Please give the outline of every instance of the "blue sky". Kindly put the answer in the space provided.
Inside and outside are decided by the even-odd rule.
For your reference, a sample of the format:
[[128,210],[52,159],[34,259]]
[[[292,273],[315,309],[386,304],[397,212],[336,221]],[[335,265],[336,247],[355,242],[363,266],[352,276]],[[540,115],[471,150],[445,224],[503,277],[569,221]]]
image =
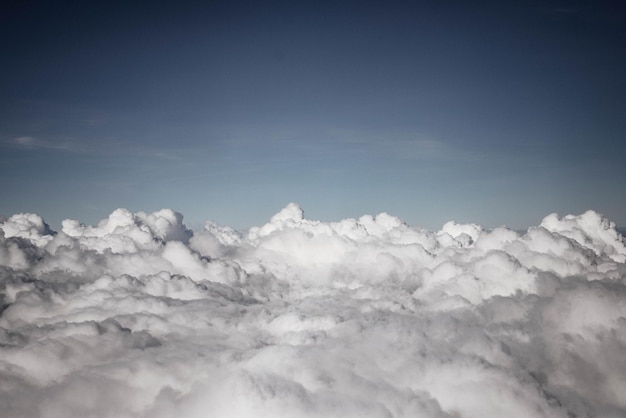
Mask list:
[[239,227],[261,224],[291,200],[300,203],[310,219],[333,220],[386,210],[414,225],[435,229],[448,220],[525,228],[551,212],[576,213],[595,208],[620,225],[626,225],[626,208],[624,155],[626,151],[626,7],[616,2],[593,1],[493,2],[430,1],[422,2],[189,2],[58,2],[16,2],[0,12],[0,112],[0,215],[26,211],[40,213],[54,227],[68,216],[92,224],[117,207],[148,211],[168,206],[184,214],[188,224],[200,225],[205,219]]

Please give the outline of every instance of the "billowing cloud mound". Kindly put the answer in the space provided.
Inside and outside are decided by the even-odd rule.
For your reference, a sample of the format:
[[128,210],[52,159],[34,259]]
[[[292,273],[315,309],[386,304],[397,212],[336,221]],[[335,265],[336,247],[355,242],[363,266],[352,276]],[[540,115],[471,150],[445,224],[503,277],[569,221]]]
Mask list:
[[626,417],[626,246],[611,222],[594,212],[560,218],[553,213],[522,235],[504,228],[489,230],[473,224],[446,223],[438,233],[415,229],[387,213],[330,223],[307,220],[301,208],[291,203],[264,225],[243,233],[208,222],[202,231],[189,231],[180,214],[167,209],[149,214],[118,209],[94,227],[64,220],[61,231],[53,232],[37,214],[17,214],[0,222],[0,399],[3,417],[330,417]]

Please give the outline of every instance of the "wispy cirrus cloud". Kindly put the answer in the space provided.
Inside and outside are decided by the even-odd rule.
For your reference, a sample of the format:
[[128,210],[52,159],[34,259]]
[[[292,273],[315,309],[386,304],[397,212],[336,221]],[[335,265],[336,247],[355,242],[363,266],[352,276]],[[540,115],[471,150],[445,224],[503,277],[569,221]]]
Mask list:
[[373,153],[403,160],[424,159],[447,159],[461,156],[463,152],[446,141],[416,132],[396,132],[392,131],[384,132],[369,132],[353,130],[335,130],[330,133],[338,141],[357,152]]
[[147,145],[140,145],[123,141],[106,139],[107,140],[95,141],[63,140],[37,138],[32,136],[19,136],[3,142],[5,146],[24,151],[55,151],[76,154],[101,155],[140,155],[146,157],[159,159],[178,160],[182,159],[180,150],[175,150]]
[[35,138],[31,136],[20,136],[12,139],[9,143],[15,147],[27,150],[33,150],[44,149],[65,151],[72,152],[80,152],[79,149],[69,142],[57,142]]

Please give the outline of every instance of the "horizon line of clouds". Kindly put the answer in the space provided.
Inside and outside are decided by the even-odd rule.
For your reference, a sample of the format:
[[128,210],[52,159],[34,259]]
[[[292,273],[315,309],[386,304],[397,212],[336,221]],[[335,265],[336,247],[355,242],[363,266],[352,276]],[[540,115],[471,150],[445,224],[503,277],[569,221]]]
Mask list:
[[[331,220],[305,219],[309,222],[325,224],[324,223],[334,224],[346,221],[350,221],[364,217],[390,216],[410,228],[422,231],[426,231],[434,233],[445,230],[446,224],[469,225],[488,231],[504,228],[520,233],[534,227],[533,225],[523,228],[511,228],[506,225],[500,225],[488,227],[476,222],[459,221],[456,219],[450,219],[443,221],[440,227],[428,228],[423,226],[410,224],[401,217],[390,213],[386,211],[382,211],[375,214],[363,214],[360,216]],[[79,224],[83,227],[91,228],[107,222],[111,215],[119,211],[131,213],[128,209],[121,207],[114,209],[107,209],[112,211],[111,212],[93,223],[89,223],[77,218],[62,218],[61,225],[67,221]],[[4,215],[0,214],[0,223],[14,217],[20,217],[22,216],[40,218],[46,230],[54,234],[56,231],[50,228],[44,217],[32,211],[19,211],[9,215]],[[182,222],[186,215],[180,211],[164,207],[151,211],[139,210],[135,213],[141,214],[140,216],[151,213],[155,214],[160,213],[170,212],[174,214],[178,222]],[[304,220],[304,210],[301,209],[299,204],[291,202],[284,207],[279,213],[271,217],[270,221],[278,216],[285,211],[296,213],[300,213],[300,215],[289,215],[292,217],[300,217]],[[619,231],[626,230],[626,226],[620,226],[606,218],[604,214],[592,209],[588,209],[582,213],[592,213],[605,220],[606,225]],[[570,213],[562,214],[558,212],[551,212],[543,216],[542,221],[548,218],[559,218],[570,219],[580,215]],[[192,222],[202,228],[206,224],[210,224],[223,227],[232,227],[225,224],[216,223],[213,219],[197,219]],[[262,220],[260,225],[249,225],[242,229],[236,229],[242,233],[248,230],[259,228],[264,224]],[[91,209],[101,211],[104,209],[98,206],[92,206]]]

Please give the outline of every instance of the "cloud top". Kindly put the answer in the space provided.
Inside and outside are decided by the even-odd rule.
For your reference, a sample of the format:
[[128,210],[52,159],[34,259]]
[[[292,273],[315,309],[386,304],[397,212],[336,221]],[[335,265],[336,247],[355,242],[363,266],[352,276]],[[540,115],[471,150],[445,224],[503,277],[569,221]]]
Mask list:
[[0,398],[4,417],[114,416],[119,417],[281,416],[456,417],[612,417],[625,415],[626,366],[622,360],[626,339],[626,246],[612,223],[594,211],[561,217],[553,213],[523,234],[503,228],[489,230],[474,224],[445,223],[439,231],[422,231],[387,213],[326,223],[305,218],[303,209],[292,202],[265,223],[244,233],[208,222],[202,230],[192,231],[185,226],[182,215],[168,209],[147,213],[119,209],[93,227],[67,219],[59,232],[52,231],[39,215],[17,214],[0,221]]

